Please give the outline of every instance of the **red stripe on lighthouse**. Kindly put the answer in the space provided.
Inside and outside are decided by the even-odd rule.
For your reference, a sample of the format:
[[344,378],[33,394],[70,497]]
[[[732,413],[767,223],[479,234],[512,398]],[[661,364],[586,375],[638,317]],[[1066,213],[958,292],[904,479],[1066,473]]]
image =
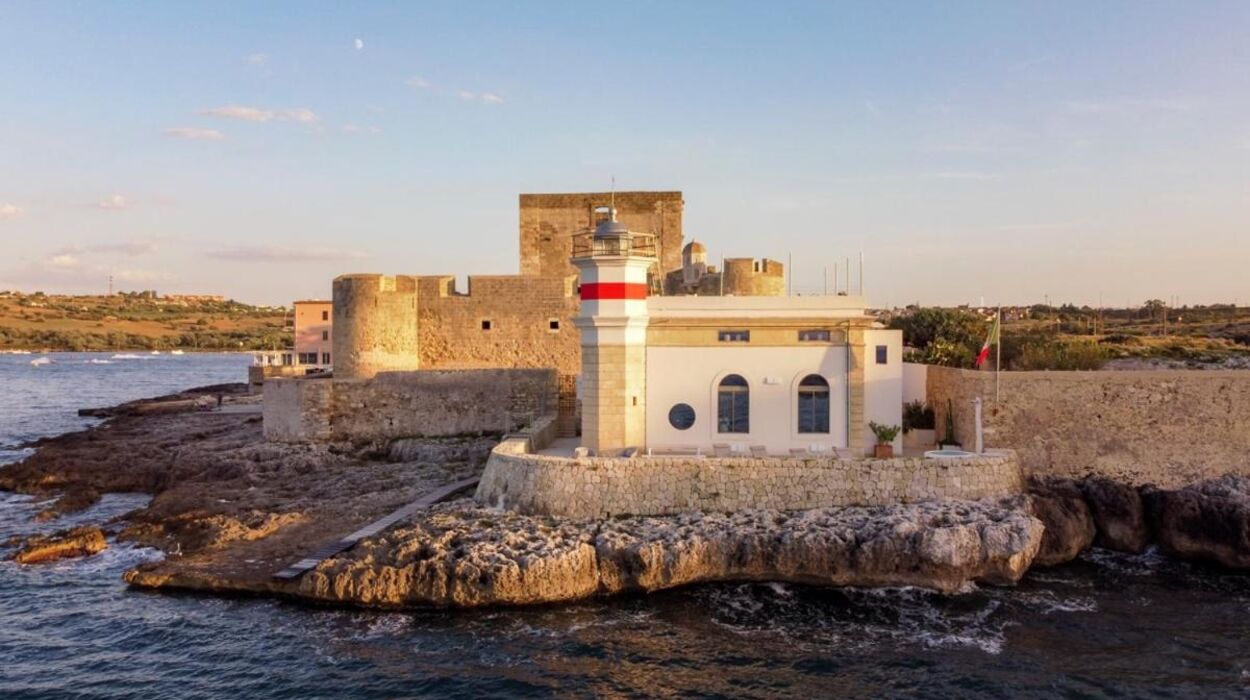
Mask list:
[[582,300],[639,300],[646,299],[648,295],[647,285],[643,283],[609,282],[585,283],[580,286],[580,296]]

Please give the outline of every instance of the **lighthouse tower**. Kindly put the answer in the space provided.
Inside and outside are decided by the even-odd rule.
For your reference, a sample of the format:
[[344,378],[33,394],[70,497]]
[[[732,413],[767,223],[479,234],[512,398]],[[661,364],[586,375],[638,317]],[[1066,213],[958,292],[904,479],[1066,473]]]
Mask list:
[[580,311],[574,322],[581,334],[582,380],[582,445],[604,455],[627,447],[645,447],[645,396],[648,271],[656,260],[655,236],[630,231],[616,219],[615,209],[609,209],[608,216],[592,232],[575,237],[571,262],[580,272]]

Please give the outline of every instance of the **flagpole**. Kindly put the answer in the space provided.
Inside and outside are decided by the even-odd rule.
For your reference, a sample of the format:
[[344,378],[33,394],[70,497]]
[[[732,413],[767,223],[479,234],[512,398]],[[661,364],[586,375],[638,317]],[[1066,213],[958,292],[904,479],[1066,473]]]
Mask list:
[[995,327],[996,339],[995,337],[996,345],[995,388],[995,410],[997,411],[1000,399],[1000,377],[999,377],[1001,366],[1001,304],[997,310],[997,317]]

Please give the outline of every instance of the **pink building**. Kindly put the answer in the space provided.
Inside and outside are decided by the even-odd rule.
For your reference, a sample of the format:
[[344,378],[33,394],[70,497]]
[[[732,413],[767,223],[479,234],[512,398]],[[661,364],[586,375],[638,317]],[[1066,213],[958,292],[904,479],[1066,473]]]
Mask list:
[[323,300],[301,300],[294,302],[294,347],[296,364],[302,366],[311,366],[329,369],[332,363],[331,351],[332,343],[332,302]]

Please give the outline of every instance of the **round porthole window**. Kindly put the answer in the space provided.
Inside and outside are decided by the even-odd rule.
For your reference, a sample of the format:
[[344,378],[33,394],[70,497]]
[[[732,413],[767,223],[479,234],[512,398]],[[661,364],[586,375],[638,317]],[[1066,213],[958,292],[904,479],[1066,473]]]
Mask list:
[[670,410],[668,417],[671,426],[679,430],[686,430],[693,426],[695,419],[695,410],[689,405],[684,403],[680,403],[673,406]]

